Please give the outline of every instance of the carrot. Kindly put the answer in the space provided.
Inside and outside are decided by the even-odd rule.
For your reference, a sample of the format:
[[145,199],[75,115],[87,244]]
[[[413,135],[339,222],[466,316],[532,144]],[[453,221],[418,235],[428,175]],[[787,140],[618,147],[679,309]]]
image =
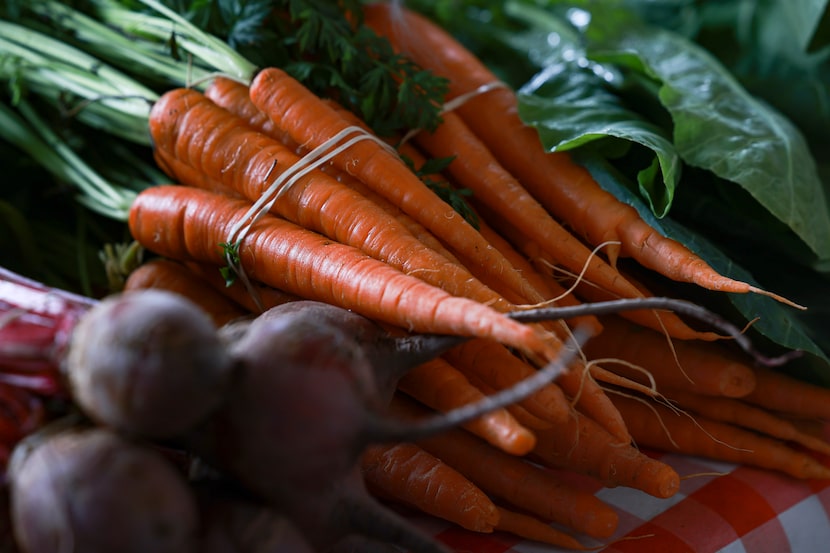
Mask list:
[[[464,374],[476,376],[495,389],[503,389],[511,386],[533,374],[535,370],[531,365],[516,356],[497,342],[486,340],[470,340],[451,349],[443,355],[445,359]],[[544,420],[556,423],[566,420],[570,413],[568,401],[560,387],[555,383],[550,383],[519,403],[531,413]]]
[[[456,264],[463,265],[460,260],[423,226],[391,203],[387,199],[368,187],[356,178],[331,166],[321,169],[325,172],[332,175],[340,182],[362,195],[395,218],[405,227],[423,244]],[[490,286],[493,290],[497,290],[497,288]]]
[[[555,423],[544,420],[532,414],[524,407],[519,403],[514,403],[505,407],[505,408],[521,425],[533,431],[540,429],[548,429],[554,427]],[[484,382],[474,374],[468,377],[469,381],[485,395],[490,396],[495,394],[501,391],[501,389],[495,388]]]
[[241,82],[221,76],[217,76],[204,91],[205,96],[219,106],[225,109],[246,122],[250,126],[258,131],[279,141],[299,154],[306,149],[291,140],[290,136],[270,119],[267,114],[259,110],[250,99],[249,87]]
[[361,459],[361,471],[371,492],[416,508],[423,512],[451,522],[471,531],[485,533],[492,532],[499,519],[498,510],[489,497],[464,476],[445,463],[414,444],[405,442],[394,444],[380,444],[367,447]]
[[777,411],[793,416],[830,420],[830,389],[815,385],[788,375],[782,372],[765,368],[758,368],[755,372],[755,386],[752,392],[743,397],[745,401],[761,406],[769,410]]
[[595,549],[584,546],[572,536],[549,525],[529,515],[509,510],[503,507],[499,507],[499,521],[496,526],[496,530],[509,533],[525,539],[573,550],[586,550]]
[[[273,216],[264,215],[238,243],[239,264],[250,278],[293,294],[350,309],[369,318],[416,332],[488,337],[545,359],[554,359],[557,350],[536,327],[516,322],[486,306],[467,299],[453,296],[414,277],[409,276],[348,246],[332,242],[324,237]],[[220,264],[226,260],[221,244],[227,242],[231,227],[246,220],[250,204],[197,189],[179,186],[159,186],[146,189],[134,200],[129,217],[129,227],[135,239],[147,249],[173,259],[186,259]]]
[[577,413],[564,424],[549,431],[537,431],[537,446],[532,456],[547,466],[571,470],[594,477],[607,487],[624,486],[634,488],[659,498],[671,497],[679,490],[680,477],[672,467],[639,451],[628,442],[620,442],[594,421],[583,415]]
[[[555,299],[554,305],[574,306],[579,305],[579,301],[574,295],[569,293],[555,281],[545,277],[519,252],[502,235],[497,232],[484,220],[480,220],[479,225],[481,234],[509,260],[513,266],[517,268],[540,295],[548,302]],[[595,336],[601,332],[602,326],[597,317],[593,316],[583,316],[565,320],[574,327],[581,326],[587,329],[591,336]]]
[[[675,314],[665,311],[631,310],[619,314],[623,317],[646,327],[665,333],[674,338],[685,340],[700,340],[711,341],[720,338],[717,333],[699,331],[692,328]],[[488,208],[484,206],[479,208],[486,218],[495,220],[499,232],[518,247],[537,268],[539,273],[547,277],[552,286],[559,286],[554,273],[557,264],[542,247],[539,243],[530,239],[508,222],[488,213]],[[612,299],[619,299],[619,295],[580,279],[575,282],[574,291],[575,296],[584,301],[606,301]],[[654,295],[634,280],[624,276],[630,286],[638,289],[638,297],[649,297]]]
[[[669,343],[665,337],[649,329],[643,328],[617,317],[609,316],[601,319],[605,328],[604,332],[588,341],[582,349],[589,359],[620,359],[634,364],[648,371],[656,384],[658,390],[681,389],[708,395],[732,397],[747,396],[756,385],[756,372],[738,357],[719,344],[681,341]],[[625,377],[643,383],[647,383],[642,373],[624,365],[606,362],[605,366]]]
[[[342,170],[354,175],[387,198],[449,245],[452,250],[480,269],[490,271],[503,282],[507,283],[517,292],[523,294],[529,286],[521,276],[475,229],[425,185],[400,159],[374,140],[361,140],[331,160]],[[250,85],[251,100],[279,126],[285,129],[297,143],[316,148],[351,127],[336,111],[282,70],[272,67],[260,71]]]
[[438,158],[454,157],[447,170],[459,186],[472,190],[476,202],[485,206],[494,214],[488,219],[494,223],[504,221],[516,228],[522,236],[534,241],[558,263],[577,274],[584,270],[586,279],[622,297],[637,297],[641,293],[634,287],[629,285],[619,273],[597,256],[593,256],[588,248],[555,220],[549,214],[508,171],[502,167],[489,150],[456,113],[448,112],[443,115],[443,121],[431,134],[423,131],[415,135],[414,140],[431,155]]
[[[449,97],[455,99],[472,94],[455,109],[463,119],[492,151],[496,157],[542,205],[592,245],[613,241],[620,242],[619,254],[631,256],[644,266],[674,280],[694,283],[707,289],[739,293],[753,292],[767,295],[794,306],[786,299],[748,284],[720,275],[700,258],[680,243],[662,236],[642,219],[634,208],[621,202],[600,187],[587,170],[574,162],[568,153],[546,151],[534,129],[524,124],[519,116],[515,91],[499,85],[479,95],[475,91],[498,82],[497,77],[484,64],[447,32],[424,17],[395,3],[377,2],[364,7],[364,23],[388,39],[396,49],[404,53],[416,63],[449,80]],[[613,264],[616,253],[610,255]]]
[[[438,411],[444,412],[481,399],[485,394],[471,384],[463,374],[446,361],[438,358],[418,366],[411,370],[399,380],[398,389],[424,404]],[[523,455],[532,450],[535,445],[535,437],[532,432],[523,426],[504,408],[489,413],[464,425],[467,430],[480,436],[494,446],[515,455]]]
[[212,287],[242,307],[249,313],[258,313],[276,306],[299,300],[299,297],[259,283],[249,283],[253,290],[249,290],[241,281],[237,280],[230,282],[221,274],[222,267],[213,264],[190,262],[185,262],[186,266],[192,271],[198,274]]
[[[511,307],[497,294],[472,277],[470,273],[425,246],[376,205],[320,171],[312,171],[287,188],[271,207],[277,213],[301,226],[314,230],[342,243],[352,245],[408,274],[414,274],[432,284],[447,289],[451,294],[468,297],[497,306],[506,311]],[[269,178],[275,178],[297,163],[300,159],[280,143],[247,127],[240,119],[215,104],[196,90],[179,89],[163,94],[150,112],[150,127],[157,156],[173,158],[191,167],[206,178],[217,181],[236,190],[254,203],[267,193]],[[185,184],[202,187],[202,181],[187,181],[175,174]],[[170,170],[177,168],[171,163],[167,163]]]
[[180,263],[169,259],[157,258],[144,263],[130,273],[125,283],[124,290],[161,289],[176,293],[188,299],[197,305],[210,316],[216,326],[221,326],[232,320],[246,315],[247,311],[217,291],[199,276]]
[[729,424],[713,420],[703,416],[676,412],[663,405],[627,397],[615,396],[614,401],[624,416],[637,443],[643,446],[690,455],[696,455],[718,460],[754,466],[779,471],[797,478],[806,479],[814,478],[823,479],[830,478],[830,467],[825,466],[810,455],[791,448],[781,441]]
[[590,536],[604,539],[614,533],[618,524],[618,514],[592,493],[575,488],[552,471],[521,458],[504,453],[463,431],[456,430],[419,440],[419,445],[463,474],[486,493],[545,520],[558,523]]
[[[275,125],[273,121],[251,101],[249,87],[237,81],[219,76],[211,84],[205,91],[205,96],[221,107],[243,120],[252,128],[283,143],[301,156],[307,152],[307,148],[295,144],[285,131]],[[400,217],[401,211],[384,197],[365,186],[362,182],[345,172],[335,168],[331,165],[325,165],[320,169],[373,201],[389,213],[395,213],[396,217],[420,239],[423,228],[408,216]],[[426,245],[434,249],[449,259],[455,261],[448,250],[439,250],[434,246],[438,244],[437,240]],[[339,107],[339,113],[348,113],[345,108]],[[324,100],[328,104],[332,105],[332,101]],[[414,228],[418,228],[418,232],[413,232]]]
[[[538,391],[521,403],[534,415],[551,422],[560,422],[567,419],[571,413],[568,400],[563,400],[562,392],[569,394],[578,408],[598,421],[616,437],[624,442],[630,439],[624,422],[602,389],[593,378],[582,369],[583,365],[577,363],[573,368],[560,376],[557,381]],[[507,387],[533,373],[535,369],[498,344],[488,340],[472,340],[456,346],[443,355],[463,372],[477,375],[483,380],[498,388]]]
[[678,390],[673,390],[666,395],[672,402],[684,410],[693,412],[714,420],[732,424],[762,433],[774,438],[795,443],[817,452],[830,456],[830,444],[822,439],[800,430],[790,421],[772,412],[737,399],[706,396]]

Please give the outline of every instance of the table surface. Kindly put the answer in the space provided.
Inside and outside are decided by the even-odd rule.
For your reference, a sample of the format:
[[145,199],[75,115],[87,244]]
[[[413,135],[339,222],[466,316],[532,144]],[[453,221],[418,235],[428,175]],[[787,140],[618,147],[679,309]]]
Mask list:
[[[673,466],[683,478],[679,493],[668,499],[658,499],[631,488],[604,488],[587,478],[568,476],[615,508],[619,514],[619,528],[613,537],[603,543],[589,538],[580,540],[586,545],[599,548],[591,550],[606,553],[814,553],[830,550],[830,481],[799,480],[765,470],[673,454],[663,454],[649,453]],[[505,534],[477,534],[449,526],[445,522],[414,516],[413,521],[459,553],[566,553],[570,550],[520,540]]]

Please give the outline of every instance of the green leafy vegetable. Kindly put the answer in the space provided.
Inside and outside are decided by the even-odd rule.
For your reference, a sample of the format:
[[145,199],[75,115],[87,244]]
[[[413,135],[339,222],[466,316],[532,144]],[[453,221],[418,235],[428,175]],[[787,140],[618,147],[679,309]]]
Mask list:
[[[519,112],[524,121],[538,130],[541,140],[550,151],[564,151],[612,137],[643,146],[654,154],[637,169],[639,189],[654,213],[661,217],[668,213],[681,175],[681,159],[664,130],[629,107],[619,96],[609,89],[609,83],[623,79],[614,66],[605,66],[587,58],[581,37],[563,21],[551,15],[509,3],[511,14],[534,23],[534,30],[519,39],[525,43],[533,42],[533,58],[542,69],[518,90]],[[554,32],[555,40],[546,39]],[[544,36],[538,31],[544,27]]]
[[593,47],[594,58],[623,65],[632,70],[642,71],[660,83],[658,95],[660,101],[673,116],[673,143],[686,163],[707,169],[727,180],[740,184],[762,205],[786,224],[812,248],[819,259],[830,259],[830,212],[826,208],[825,190],[809,147],[801,132],[785,117],[752,95],[709,53],[675,33],[647,26],[628,26],[606,33]]

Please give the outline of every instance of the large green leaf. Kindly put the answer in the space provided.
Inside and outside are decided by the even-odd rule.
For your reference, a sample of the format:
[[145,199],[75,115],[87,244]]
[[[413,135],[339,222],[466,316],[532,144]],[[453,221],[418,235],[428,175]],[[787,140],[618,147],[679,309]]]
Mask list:
[[768,2],[769,8],[780,17],[777,25],[795,46],[802,50],[806,50],[812,43],[820,22],[828,4],[828,0],[790,0],[783,2]]
[[[807,378],[825,385],[830,385],[830,357],[813,339],[799,318],[799,312],[768,297],[756,294],[727,294],[731,303],[746,321],[757,321],[752,328],[767,339],[785,348],[804,351],[807,355],[801,364]],[[588,169],[601,186],[636,209],[644,220],[663,235],[681,242],[707,262],[720,273],[735,279],[759,285],[756,279],[745,269],[733,261],[714,244],[701,235],[669,218],[657,219],[640,197],[632,193],[625,181],[605,160],[582,149],[575,153],[576,159]]]
[[628,25],[603,34],[595,44],[595,57],[605,62],[612,61],[646,73],[660,83],[659,100],[671,113],[674,123],[674,144],[685,162],[711,171],[723,179],[740,184],[763,206],[792,229],[822,260],[830,258],[830,213],[815,161],[802,134],[789,120],[747,92],[717,60],[704,50],[676,33],[652,27]]
[[519,90],[519,114],[526,123],[536,128],[545,147],[551,151],[571,149],[609,136],[645,146],[654,153],[660,169],[659,175],[649,170],[651,163],[640,169],[639,188],[654,212],[661,217],[667,215],[681,174],[681,160],[670,140],[660,128],[627,107],[618,96],[605,89],[602,75],[611,71],[595,64],[591,66],[583,56],[565,54],[576,54],[578,49],[561,49],[555,59],[551,59],[539,73]]

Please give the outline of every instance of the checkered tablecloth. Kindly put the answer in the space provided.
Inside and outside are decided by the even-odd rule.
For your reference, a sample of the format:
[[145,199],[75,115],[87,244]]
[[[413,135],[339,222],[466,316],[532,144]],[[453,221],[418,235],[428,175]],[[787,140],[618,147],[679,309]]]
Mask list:
[[[656,455],[676,469],[681,476],[686,475],[677,494],[670,499],[657,499],[630,488],[601,488],[588,479],[577,479],[578,483],[617,509],[620,519],[618,532],[604,543],[587,539],[582,542],[604,553],[819,553],[830,550],[830,481],[802,481],[767,471],[683,456]],[[417,523],[459,553],[564,553],[571,551],[519,540],[505,534],[477,535],[433,520],[417,519]]]

